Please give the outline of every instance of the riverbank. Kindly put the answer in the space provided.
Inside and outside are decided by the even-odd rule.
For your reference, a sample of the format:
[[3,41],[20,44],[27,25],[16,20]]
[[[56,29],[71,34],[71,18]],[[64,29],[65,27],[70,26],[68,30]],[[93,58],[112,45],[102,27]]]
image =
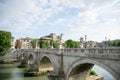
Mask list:
[[95,72],[97,71],[91,70],[90,75],[88,79],[89,80],[104,80],[102,76],[97,76],[99,75]]
[[93,75],[89,76],[89,79],[87,80],[104,80],[102,76],[98,76]]
[[7,59],[5,60],[0,60],[0,64],[12,64],[18,61],[15,59]]

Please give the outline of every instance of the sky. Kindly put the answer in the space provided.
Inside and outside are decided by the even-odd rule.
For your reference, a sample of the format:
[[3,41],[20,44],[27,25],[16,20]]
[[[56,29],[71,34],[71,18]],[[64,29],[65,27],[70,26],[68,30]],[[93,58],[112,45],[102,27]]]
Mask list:
[[63,34],[63,40],[72,39],[78,41],[79,41],[80,37],[85,37],[83,36],[87,35],[87,40],[98,41],[104,41],[106,36],[106,38],[111,40],[116,39],[120,39],[120,0],[0,0],[0,30],[4,30],[9,31],[11,32],[13,37],[18,38],[30,37],[33,38],[39,38],[43,36],[48,35],[51,33],[55,33],[59,36],[62,32]]

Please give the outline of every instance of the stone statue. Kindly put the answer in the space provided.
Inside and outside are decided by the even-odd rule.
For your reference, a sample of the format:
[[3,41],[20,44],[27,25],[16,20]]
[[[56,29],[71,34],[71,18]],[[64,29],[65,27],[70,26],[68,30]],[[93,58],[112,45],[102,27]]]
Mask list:
[[62,45],[62,38],[63,34],[61,33],[59,37],[59,48],[58,46],[59,49],[63,48]]
[[60,36],[59,40],[60,38],[60,42],[61,42],[63,34],[61,32]]

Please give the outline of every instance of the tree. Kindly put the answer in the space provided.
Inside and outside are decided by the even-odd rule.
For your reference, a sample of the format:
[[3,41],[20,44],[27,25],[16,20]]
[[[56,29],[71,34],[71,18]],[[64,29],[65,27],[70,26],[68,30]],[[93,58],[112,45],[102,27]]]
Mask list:
[[79,43],[70,39],[66,41],[65,42],[63,45],[64,47],[69,48],[79,48]]
[[35,39],[31,41],[32,48],[35,48],[36,46],[37,39]]
[[79,48],[80,46],[79,42],[74,41],[75,47],[73,48]]
[[49,46],[49,42],[45,40],[40,40],[39,43],[40,48],[48,48]]
[[8,51],[11,47],[11,40],[12,40],[11,36],[11,32],[4,31],[0,30],[0,55],[4,55],[6,51]]
[[58,48],[58,41],[53,41],[53,48]]
[[50,46],[53,46],[53,48],[58,48],[58,41],[50,40]]
[[112,41],[108,41],[108,46],[115,46],[120,47],[120,40],[110,40]]

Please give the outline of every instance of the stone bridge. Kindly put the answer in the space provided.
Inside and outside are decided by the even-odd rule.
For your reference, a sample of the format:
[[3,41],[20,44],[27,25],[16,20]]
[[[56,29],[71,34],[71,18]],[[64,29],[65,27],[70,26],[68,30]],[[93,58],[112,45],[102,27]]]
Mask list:
[[91,68],[95,65],[97,65],[103,68],[109,72],[116,80],[119,80],[120,78],[120,48],[83,48],[85,49],[77,48],[72,48],[68,49],[69,48],[65,49],[25,49],[17,50],[17,53],[22,55],[18,58],[20,59],[22,63],[28,64],[28,67],[29,71],[34,71],[42,73],[42,72],[47,71],[54,71],[48,75],[49,80],[88,80],[89,75]]

